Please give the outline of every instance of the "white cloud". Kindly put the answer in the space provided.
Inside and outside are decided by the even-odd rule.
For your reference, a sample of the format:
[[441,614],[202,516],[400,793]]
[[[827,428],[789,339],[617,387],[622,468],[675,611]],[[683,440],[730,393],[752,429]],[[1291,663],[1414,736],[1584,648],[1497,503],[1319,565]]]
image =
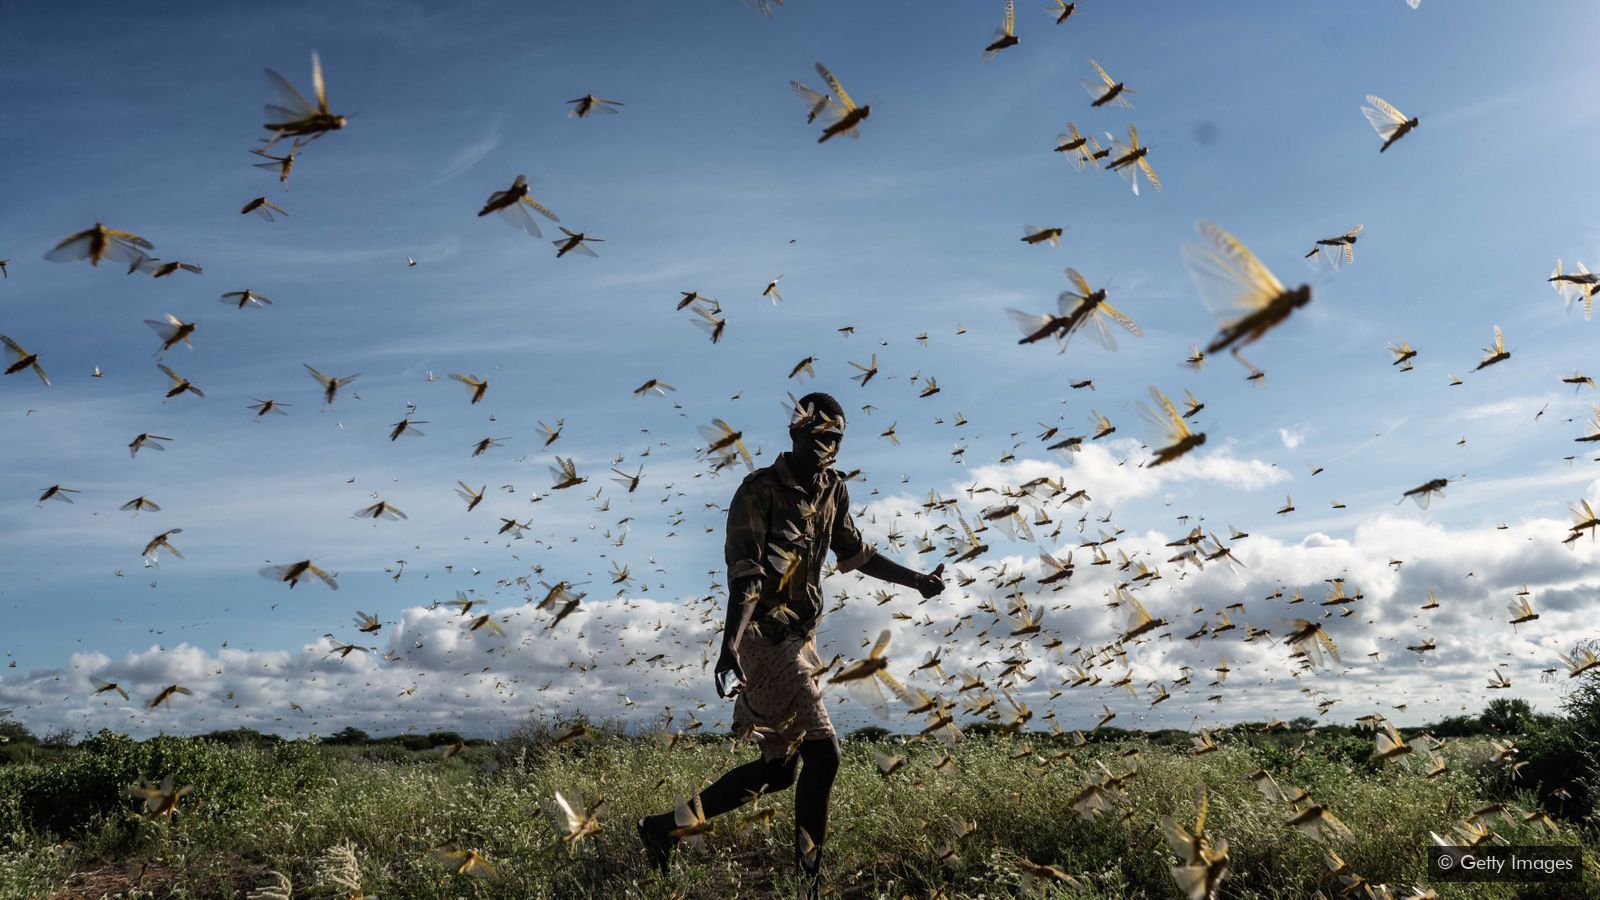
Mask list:
[[1127,500],[1153,496],[1160,490],[1186,485],[1218,486],[1239,491],[1254,491],[1288,480],[1288,474],[1263,460],[1239,458],[1226,443],[1216,449],[1192,452],[1165,466],[1151,467],[1144,465],[1149,455],[1136,440],[1126,439],[1085,444],[1079,452],[1070,455],[1065,463],[1039,459],[1020,460],[1014,463],[978,467],[974,470],[971,485],[994,487],[1017,485],[1039,477],[1063,479],[1072,490],[1086,489],[1093,500],[1111,507]]
[[[1126,659],[1093,668],[1107,683],[1130,671],[1138,697],[1100,687],[1063,688],[1070,649],[1103,650],[1122,631],[1124,614],[1105,605],[1108,589],[1132,573],[1090,565],[1070,509],[1050,511],[1066,526],[1042,547],[1060,556],[1074,550],[1077,573],[1064,591],[1039,588],[1039,547],[988,528],[986,556],[952,568],[947,594],[932,601],[851,574],[830,577],[824,595],[843,603],[827,615],[819,640],[823,658],[860,656],[864,641],[890,628],[894,671],[911,683],[953,698],[956,689],[910,670],[929,650],[942,649],[947,673],[967,669],[995,683],[1006,659],[1027,658],[1016,690],[1041,718],[1053,709],[1064,728],[1087,728],[1104,703],[1119,713],[1117,724],[1187,727],[1194,718],[1209,722],[1316,714],[1316,702],[1331,699],[1333,721],[1377,711],[1409,723],[1482,707],[1492,669],[1512,678],[1515,693],[1550,709],[1560,687],[1540,674],[1592,625],[1583,603],[1600,586],[1595,545],[1560,546],[1566,522],[1531,518],[1503,530],[1491,526],[1457,528],[1388,512],[1365,518],[1345,536],[1312,533],[1294,541],[1259,535],[1233,542],[1241,573],[1213,563],[1200,570],[1167,561],[1181,532],[1125,530],[1106,550],[1155,567],[1163,577],[1135,591],[1152,615],[1168,620],[1171,636],[1128,646]],[[0,682],[0,701],[36,731],[109,727],[142,734],[247,726],[286,733],[327,733],[349,724],[377,733],[446,728],[499,734],[529,713],[577,712],[651,728],[670,707],[679,726],[697,716],[707,730],[725,727],[728,709],[713,702],[708,670],[722,609],[715,595],[663,600],[642,596],[590,599],[558,626],[532,603],[543,591],[530,578],[529,587],[508,580],[482,594],[504,635],[468,630],[469,619],[450,607],[410,606],[386,616],[385,630],[366,642],[339,615],[326,621],[336,638],[372,648],[340,659],[324,637],[290,650],[157,645],[116,658],[97,652],[76,653],[65,666],[18,672]],[[1199,479],[1246,487],[1275,483],[1281,472],[1221,450],[1158,470],[1115,465],[1112,451],[1090,446],[1068,466],[1038,459],[976,469],[971,487],[1012,485],[1046,474],[1120,500]],[[1321,622],[1342,649],[1343,663],[1293,678],[1289,648],[1278,642],[1298,617]],[[913,535],[935,528],[917,498],[890,495],[868,503],[862,528],[883,547],[890,529]],[[1002,616],[1018,589],[1030,605],[1044,609],[1044,636],[1018,644]],[[1524,583],[1541,618],[1512,631],[1504,607]],[[839,727],[851,730],[869,721],[845,696],[830,691],[830,708]],[[1233,602],[1235,630],[1190,641],[1183,639]],[[1347,608],[1320,605],[1335,576],[1363,598]],[[153,712],[141,703],[174,682],[195,692]],[[92,693],[91,676],[121,684],[134,698]],[[1221,688],[1208,686],[1224,654],[1233,673]],[[1151,682],[1167,685],[1173,698],[1151,709]],[[931,569],[939,555],[905,552],[907,564]],[[1426,656],[1404,649],[1426,638],[1439,648]],[[1184,665],[1194,670],[1189,688],[1171,687]],[[1245,624],[1275,636],[1245,644]],[[1439,610],[1419,610],[1430,589],[1439,597]],[[1024,582],[998,587],[1020,572]],[[976,505],[962,498],[970,521]],[[1287,602],[1298,589],[1306,602]]]
[[485,136],[461,148],[449,161],[445,166],[441,178],[448,179],[464,172],[475,166],[497,148],[501,142],[500,133],[503,122],[502,117],[496,116]]
[[[1576,405],[1571,396],[1565,396],[1552,392],[1513,397],[1471,405],[1460,411],[1457,415],[1465,420],[1490,420],[1521,423],[1532,421],[1534,414],[1540,411],[1542,407],[1553,406],[1564,408]],[[1562,412],[1557,408],[1556,413]]]

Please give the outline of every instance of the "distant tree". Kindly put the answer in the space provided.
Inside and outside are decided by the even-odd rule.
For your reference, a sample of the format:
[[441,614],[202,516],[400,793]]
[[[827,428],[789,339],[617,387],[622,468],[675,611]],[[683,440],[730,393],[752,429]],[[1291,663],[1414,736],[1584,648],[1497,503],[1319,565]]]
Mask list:
[[459,733],[452,731],[436,731],[428,734],[426,738],[430,745],[434,746],[459,743],[463,742],[463,738]]
[[1429,725],[1425,730],[1437,737],[1461,737],[1479,734],[1486,730],[1486,726],[1482,716],[1455,715],[1447,717]]
[[889,729],[877,726],[867,726],[853,731],[848,738],[853,741],[878,742],[890,737]]
[[347,726],[322,740],[322,744],[337,745],[352,745],[363,746],[371,742],[370,736],[363,730],[354,726]]
[[983,736],[999,734],[1004,732],[1004,728],[1000,724],[995,722],[983,721],[962,726],[962,730],[969,735],[978,736]]
[[38,744],[37,740],[22,723],[11,718],[7,715],[0,715],[0,743],[29,744]]
[[1289,721],[1289,726],[1294,729],[1303,731],[1312,729],[1317,727],[1317,720],[1307,716],[1298,716]]
[[25,761],[33,757],[38,741],[22,723],[9,718],[6,713],[0,713],[0,765]]
[[1481,727],[1488,732],[1499,734],[1519,734],[1524,732],[1535,716],[1531,703],[1521,698],[1500,697],[1490,701],[1485,707],[1479,718]]
[[212,731],[202,736],[205,740],[232,746],[255,746],[265,744],[279,743],[282,739],[278,735],[263,733],[249,727],[241,727],[233,729]]
[[1095,730],[1085,733],[1089,741],[1115,742],[1141,737],[1143,733],[1137,730],[1120,728],[1115,726],[1106,726]]
[[1149,732],[1147,736],[1152,746],[1163,747],[1177,747],[1186,750],[1191,746],[1192,733],[1175,729],[1161,729]]

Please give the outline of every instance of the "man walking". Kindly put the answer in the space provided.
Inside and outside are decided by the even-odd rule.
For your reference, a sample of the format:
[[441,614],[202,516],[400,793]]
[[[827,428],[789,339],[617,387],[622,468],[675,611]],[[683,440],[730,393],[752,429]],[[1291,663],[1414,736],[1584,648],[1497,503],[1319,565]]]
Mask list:
[[[728,569],[729,598],[721,652],[714,670],[718,697],[735,697],[733,728],[740,737],[757,736],[761,757],[728,771],[698,794],[696,802],[707,820],[736,808],[759,796],[795,786],[796,862],[815,894],[819,888],[822,850],[827,834],[829,796],[840,761],[840,748],[817,682],[823,668],[813,640],[824,605],[819,584],[827,551],[834,551],[839,572],[855,571],[918,591],[926,599],[943,592],[942,565],[931,573],[918,573],[877,554],[861,536],[851,516],[845,479],[833,468],[846,425],[842,408],[833,396],[820,392],[801,397],[789,428],[793,448],[743,480],[729,507],[725,552]],[[669,866],[676,825],[672,812],[641,818],[637,828],[651,858],[663,871]]]

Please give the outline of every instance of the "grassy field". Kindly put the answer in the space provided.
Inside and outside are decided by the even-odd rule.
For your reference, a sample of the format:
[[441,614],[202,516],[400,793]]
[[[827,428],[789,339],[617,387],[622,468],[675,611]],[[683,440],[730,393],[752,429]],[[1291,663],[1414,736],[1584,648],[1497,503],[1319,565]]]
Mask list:
[[[162,737],[140,742],[110,733],[0,766],[0,897],[91,896],[236,896],[285,897],[713,897],[793,895],[790,808],[786,795],[764,800],[777,808],[770,830],[739,831],[740,811],[718,820],[702,854],[681,852],[670,876],[660,878],[645,863],[631,825],[642,814],[661,810],[751,751],[709,737],[667,750],[661,741],[602,733],[555,749],[544,735],[469,746],[450,760],[440,752],[289,742],[243,747],[206,739]],[[1495,817],[1492,827],[1503,843],[1582,845],[1590,878],[1585,886],[1435,885],[1441,897],[1600,896],[1600,846],[1593,823],[1562,821],[1557,832],[1515,818],[1538,805],[1530,791],[1507,783],[1484,738],[1454,739],[1441,753],[1450,771],[1428,780],[1424,761],[1389,765],[1371,758],[1371,738],[1314,735],[1297,757],[1304,734],[1261,735],[1234,728],[1219,736],[1220,751],[1196,756],[1176,742],[1133,737],[1075,747],[1048,734],[974,737],[954,749],[950,771],[933,771],[938,745],[849,739],[834,796],[828,870],[833,891],[842,896],[1013,896],[1024,890],[1018,858],[1058,865],[1082,884],[1050,886],[1049,897],[1180,897],[1168,870],[1173,860],[1156,822],[1165,814],[1192,823],[1199,785],[1209,788],[1208,833],[1227,840],[1233,868],[1219,896],[1290,898],[1339,895],[1344,887],[1323,862],[1328,847],[1369,882],[1391,884],[1399,897],[1424,880],[1429,831],[1448,833],[1465,815],[1493,800],[1512,807],[1513,821]],[[1301,786],[1340,817],[1352,834],[1322,843],[1287,825],[1292,809],[1259,793],[1247,776],[1265,767],[1285,789]],[[546,806],[557,791],[604,799],[600,832],[573,845],[564,843]],[[1127,800],[1094,822],[1079,819],[1068,801],[1102,762],[1116,774],[1139,770],[1124,785]],[[127,787],[168,777],[193,788],[170,818],[146,817]],[[447,846],[476,848],[493,865],[495,878],[474,878],[447,872],[429,852]],[[937,858],[953,815],[977,822],[953,866]],[[910,759],[891,779],[880,777],[873,753],[884,749]]]

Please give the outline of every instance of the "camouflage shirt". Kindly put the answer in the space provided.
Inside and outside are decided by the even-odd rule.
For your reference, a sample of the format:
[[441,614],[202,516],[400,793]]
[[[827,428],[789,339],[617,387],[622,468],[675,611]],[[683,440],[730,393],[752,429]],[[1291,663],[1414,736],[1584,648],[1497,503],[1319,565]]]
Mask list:
[[824,606],[819,584],[828,549],[836,554],[839,572],[853,571],[873,556],[875,551],[864,541],[851,516],[845,479],[835,469],[825,469],[808,485],[802,484],[788,464],[788,453],[781,453],[772,464],[747,476],[737,490],[729,507],[725,551],[730,589],[738,580],[754,576],[762,580],[762,593],[748,626],[774,642],[788,634],[813,635]]

